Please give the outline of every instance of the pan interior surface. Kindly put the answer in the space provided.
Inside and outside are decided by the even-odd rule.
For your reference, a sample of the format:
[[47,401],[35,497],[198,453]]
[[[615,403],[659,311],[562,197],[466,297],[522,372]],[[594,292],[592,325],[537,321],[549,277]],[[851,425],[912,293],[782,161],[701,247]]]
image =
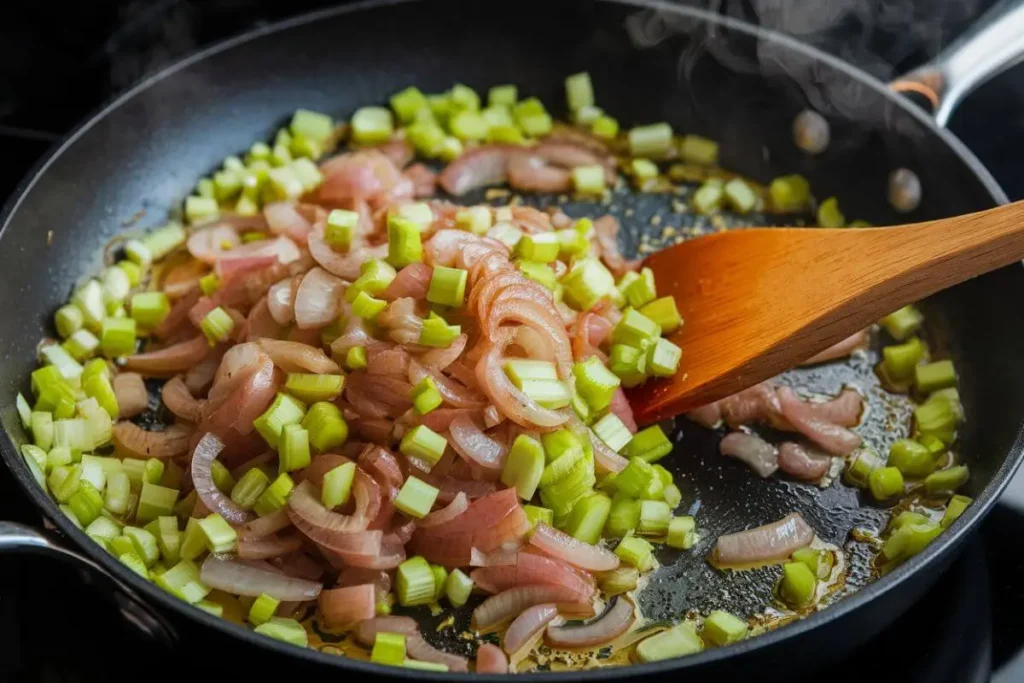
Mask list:
[[[0,329],[3,425],[10,437],[1,443],[5,459],[27,486],[31,481],[13,445],[25,441],[12,400],[18,390],[25,392],[38,340],[50,333],[50,317],[115,234],[161,225],[201,177],[257,139],[268,139],[297,106],[348,117],[357,106],[379,102],[412,83],[431,93],[461,82],[483,91],[492,84],[516,83],[522,96],[536,95],[558,112],[565,74],[590,71],[599,103],[626,126],[665,120],[678,130],[719,140],[722,166],[762,182],[788,172],[808,176],[817,197],[838,196],[845,214],[881,225],[947,216],[991,207],[998,191],[924,121],[872,85],[813,55],[772,38],[716,25],[711,31],[699,16],[607,2],[562,6],[530,1],[496,23],[488,6],[444,0],[440,2],[380,4],[294,23],[214,51],[144,85],[77,133],[8,207],[0,241],[0,260],[8,285],[0,290],[0,307],[9,322]],[[744,466],[718,455],[716,435],[681,419],[674,453],[661,462],[675,473],[704,538],[691,552],[660,551],[662,566],[640,601],[652,619],[676,620],[689,610],[726,609],[746,617],[771,606],[778,569],[719,573],[704,560],[717,535],[763,524],[799,510],[824,540],[850,549],[851,571],[844,593],[864,586],[870,572],[863,546],[847,542],[851,528],[880,529],[888,515],[837,480],[825,489],[775,478],[763,481]],[[1015,445],[1024,408],[1024,360],[1014,359],[1022,325],[1005,306],[1024,295],[1024,272],[1014,267],[980,278],[934,298],[926,307],[934,338],[958,364],[967,421],[959,451],[973,473],[966,492],[980,500],[960,524],[961,531],[982,513],[1020,455]],[[835,396],[845,383],[860,387],[871,405],[860,434],[881,453],[909,426],[909,404],[880,391],[873,372],[878,340],[871,351],[847,363],[792,371],[781,381],[815,392]],[[621,219],[626,252],[723,227],[722,221],[678,212],[682,195],[615,194],[609,204],[565,204],[570,215],[613,213]],[[832,123],[832,144],[825,153],[811,158],[793,147],[790,128],[793,117],[808,106],[824,113]],[[885,200],[887,173],[899,166],[913,169],[921,177],[925,200],[913,215],[896,216]],[[37,488],[32,495],[66,533],[87,544]],[[423,629],[436,644],[468,653],[467,641]],[[951,544],[945,535],[912,564],[916,568]],[[87,551],[109,568],[120,569],[97,546]],[[906,566],[878,584],[902,581],[912,569]],[[453,22],[461,27],[458,39],[438,40],[451,33]],[[169,601],[153,587],[148,594]]]

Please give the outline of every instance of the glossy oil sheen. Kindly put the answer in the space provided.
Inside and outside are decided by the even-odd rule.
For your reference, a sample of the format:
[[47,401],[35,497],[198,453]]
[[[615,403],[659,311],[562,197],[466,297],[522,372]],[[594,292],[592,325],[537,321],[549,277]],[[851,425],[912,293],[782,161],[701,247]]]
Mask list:
[[[319,15],[261,32],[204,54],[142,85],[72,136],[6,208],[0,246],[0,310],[7,324],[0,326],[0,417],[11,438],[0,441],[3,457],[43,511],[105,568],[136,579],[69,525],[50,500],[36,489],[12,444],[24,440],[12,401],[17,390],[27,391],[35,344],[48,330],[50,316],[110,239],[125,229],[157,227],[192,188],[196,179],[257,139],[267,139],[299,105],[347,117],[356,106],[378,101],[412,83],[432,93],[459,81],[484,91],[488,85],[514,81],[524,95],[538,95],[553,108],[561,101],[564,75],[585,69],[591,72],[599,101],[625,124],[669,120],[676,129],[720,139],[722,165],[762,181],[793,171],[809,176],[818,196],[839,195],[845,214],[881,224],[898,222],[884,201],[887,173],[904,165],[920,174],[926,199],[910,221],[983,209],[1004,198],[987,173],[948,136],[849,68],[781,40],[722,24],[710,35],[702,15],[676,9],[658,14],[635,5],[606,2],[564,4],[526,0],[496,22],[490,5],[444,1],[383,3]],[[1020,418],[1024,413],[1024,360],[1019,351],[1024,270],[1014,266],[966,283],[930,301],[926,309],[935,333],[957,361],[968,419],[960,450],[974,473],[967,492],[979,498],[957,525],[916,559],[873,585],[802,622],[728,649],[638,668],[602,670],[561,676],[594,679],[640,675],[680,676],[676,669],[714,669],[726,675],[758,666],[767,681],[780,662],[799,661],[805,671],[839,656],[890,622],[930,586],[969,526],[976,525],[1018,462]],[[778,479],[763,483],[744,468],[717,455],[713,434],[686,424],[671,466],[683,475],[685,504],[699,499],[706,538],[770,521],[799,508],[824,537],[840,542],[851,525],[880,520],[880,513],[839,484],[824,491]],[[661,615],[677,615],[687,608],[722,607],[748,613],[768,601],[773,569],[742,576],[715,574],[700,561],[704,546],[676,561],[669,552],[646,602]],[[140,590],[174,617],[194,653],[218,645],[239,649],[227,655],[272,660],[288,657],[289,672],[331,665],[380,676],[377,667],[278,645],[185,607],[152,586],[139,583]],[[635,249],[643,232],[662,240],[668,220],[700,230],[719,229],[690,215],[672,216],[669,197],[633,197],[606,207],[625,223],[624,246]],[[831,119],[833,144],[822,156],[806,158],[790,143],[790,121],[807,105],[821,110]],[[834,394],[843,381],[871,382],[867,359],[830,370],[802,370],[789,377]],[[388,675],[450,680],[453,676],[392,669]],[[893,438],[873,416],[866,427],[883,439]]]

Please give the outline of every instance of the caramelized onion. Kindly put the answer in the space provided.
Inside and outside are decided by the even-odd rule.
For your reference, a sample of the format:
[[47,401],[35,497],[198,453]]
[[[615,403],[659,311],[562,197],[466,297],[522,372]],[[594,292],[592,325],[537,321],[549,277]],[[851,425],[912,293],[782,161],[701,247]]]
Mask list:
[[148,377],[168,377],[181,372],[185,372],[200,362],[210,351],[210,345],[205,336],[200,335],[188,341],[172,345],[160,350],[128,356],[124,360],[124,369]]

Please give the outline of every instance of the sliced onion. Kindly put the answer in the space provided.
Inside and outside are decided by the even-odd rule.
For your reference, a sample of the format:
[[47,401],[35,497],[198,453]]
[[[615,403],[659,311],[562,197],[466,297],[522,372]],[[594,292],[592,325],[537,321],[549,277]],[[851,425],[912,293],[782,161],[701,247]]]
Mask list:
[[461,385],[450,378],[433,369],[425,368],[413,359],[409,365],[409,376],[410,384],[416,385],[425,377],[431,377],[444,401],[455,408],[483,408],[487,402],[485,396],[465,386]]
[[721,454],[739,459],[747,465],[763,478],[771,476],[778,468],[778,452],[776,448],[756,435],[743,432],[732,432],[722,439],[719,445]]
[[503,347],[495,344],[480,360],[476,367],[476,375],[482,389],[493,404],[511,420],[524,427],[554,429],[566,423],[569,419],[569,413],[565,411],[556,411],[542,407],[514,386],[505,373],[503,368],[504,362]]
[[432,197],[436,192],[437,174],[424,164],[417,163],[410,166],[403,171],[403,176],[412,181],[414,190],[414,196],[418,198]]
[[157,339],[168,339],[174,337],[183,332],[190,323],[188,319],[188,313],[200,297],[202,293],[199,288],[195,288],[174,303],[164,320],[154,328],[153,333]]
[[[215,268],[215,272],[223,282],[229,281],[247,273],[264,270],[279,262],[276,254],[271,253],[245,256],[237,251],[233,254],[219,259]],[[294,258],[298,258],[297,254]]]
[[565,588],[573,593],[577,602],[587,601],[593,596],[595,589],[588,575],[564,563],[544,555],[525,552],[509,555],[500,551],[485,555],[479,554],[476,560],[496,563],[491,565],[474,570],[471,575],[479,588],[491,593],[498,593],[511,588],[524,585],[555,585]]
[[495,628],[520,614],[527,608],[544,603],[555,603],[566,606],[576,611],[582,609],[576,593],[564,587],[552,585],[527,585],[510,589],[488,598],[473,611],[471,623],[474,630],[483,631]]
[[189,237],[186,245],[189,252],[193,257],[207,264],[214,265],[227,252],[240,246],[241,240],[237,232],[231,225],[220,224],[194,231]]
[[258,540],[292,526],[292,523],[287,514],[287,508],[282,508],[270,514],[252,520],[243,525],[238,531],[239,540],[253,541]]
[[828,452],[834,455],[847,455],[861,445],[861,438],[857,433],[822,418],[814,410],[809,403],[800,400],[790,387],[780,387],[777,392],[783,415],[799,432]]
[[329,358],[321,349],[296,342],[271,339],[260,339],[255,343],[273,360],[274,364],[287,372],[307,372],[317,374],[330,374],[337,373],[341,370],[337,363]]
[[459,491],[454,498],[445,508],[429,513],[417,522],[417,527],[424,528],[434,527],[449,522],[453,520],[465,512],[469,506],[469,501],[465,493]]
[[582,625],[548,625],[545,637],[546,642],[554,647],[577,648],[595,647],[604,644],[625,633],[635,620],[633,604],[622,595],[613,597],[604,612],[594,619]]
[[865,347],[868,343],[870,339],[870,334],[868,329],[863,329],[823,350],[800,364],[802,366],[813,365],[849,356],[853,351]]
[[296,535],[289,536],[271,536],[258,539],[239,539],[237,545],[237,556],[241,559],[267,559],[286,555],[298,551],[302,545],[302,538]]
[[468,417],[461,415],[453,420],[449,428],[450,444],[460,456],[486,469],[497,470],[501,469],[507,450],[506,446],[492,439],[481,431]]
[[[364,479],[368,478],[361,470],[357,469],[357,476],[353,488],[353,495],[356,500],[356,511],[351,515],[344,515],[327,510],[319,501],[319,496],[314,494],[313,484],[306,482],[301,483],[293,491],[288,503],[293,521],[300,519],[323,533],[327,537],[332,537],[337,534],[349,534],[366,530],[369,523],[375,515],[370,514],[370,499],[369,486]],[[317,543],[326,543],[317,538]]]
[[639,430],[633,414],[632,409],[621,387],[618,387],[613,393],[609,411],[619,417],[631,434],[635,434]]
[[791,442],[785,442],[779,447],[778,462],[779,468],[787,474],[806,481],[818,481],[828,473],[832,463],[831,457],[799,444]]
[[508,659],[502,649],[491,643],[484,643],[477,649],[475,672],[482,674],[496,674],[509,672],[509,664]]
[[116,455],[120,458],[129,457],[145,459],[150,458],[166,459],[181,456],[188,452],[194,430],[191,426],[179,424],[171,425],[160,431],[148,431],[131,422],[121,421],[113,426],[112,435]]
[[295,278],[286,278],[271,286],[268,291],[266,301],[269,312],[274,321],[280,325],[286,325],[292,322],[294,314],[294,308]]
[[199,498],[210,511],[219,513],[229,523],[237,525],[246,523],[250,518],[250,514],[218,489],[213,480],[211,469],[213,462],[224,448],[224,444],[214,433],[205,433],[196,446],[192,456],[191,465],[191,474],[194,487]]
[[119,410],[119,417],[123,419],[132,417],[143,412],[148,408],[149,396],[141,375],[129,372],[122,372],[115,376],[112,383]]
[[280,573],[241,561],[229,559],[219,555],[210,555],[204,562],[201,570],[200,577],[203,583],[210,587],[236,595],[258,597],[262,592],[281,601],[299,601],[314,600],[319,596],[322,587],[320,583],[289,577]]
[[574,566],[591,571],[611,571],[619,566],[619,558],[609,550],[579,540],[544,523],[539,523],[530,538],[529,543],[548,554],[564,561]]
[[205,336],[200,335],[190,340],[183,342],[155,351],[129,356],[124,359],[124,370],[136,372],[146,377],[168,377],[181,372],[185,372],[200,362],[209,353],[211,348]]
[[612,216],[606,215],[594,220],[594,232],[596,241],[598,245],[601,259],[616,278],[621,278],[627,271],[636,270],[639,266],[639,261],[627,261],[619,250],[617,237],[619,230],[619,221]]
[[333,628],[345,628],[365,620],[374,618],[376,614],[376,592],[374,584],[364,584],[321,591],[318,602],[319,610],[327,626]]
[[391,588],[392,583],[390,574],[384,570],[378,570],[349,567],[341,570],[336,583],[341,587],[369,584],[374,586],[377,600],[383,600]]
[[432,268],[424,263],[416,262],[402,268],[381,294],[381,298],[391,301],[401,298],[409,298],[421,300],[426,298],[433,272]]
[[294,315],[297,326],[301,329],[312,329],[326,326],[337,318],[339,307],[339,298],[344,288],[344,282],[321,268],[312,268],[302,279],[296,292],[294,304]]
[[[223,439],[229,438],[232,429],[243,435],[252,434],[254,420],[267,409],[274,397],[281,379],[269,357],[260,352],[256,357],[256,365],[241,367],[227,379],[215,383],[204,406],[204,414],[200,426],[201,430],[214,432]],[[225,362],[229,359],[230,353],[225,356]]]
[[431,369],[438,372],[442,371],[459,358],[465,349],[468,341],[468,336],[464,334],[460,334],[453,341],[449,347],[445,349],[439,348],[431,349],[422,354],[419,358],[419,363],[427,369]]
[[370,648],[375,641],[377,633],[384,632],[405,634],[407,641],[407,652],[410,657],[417,660],[437,663],[446,665],[451,672],[468,672],[468,660],[463,657],[446,653],[435,649],[422,639],[415,621],[408,617],[388,616],[390,617],[378,617],[361,622],[356,629],[356,638],[359,643]]
[[375,478],[382,487],[387,486],[398,488],[402,486],[405,479],[398,461],[390,451],[380,446],[370,444],[363,451],[358,459],[359,467]]
[[171,413],[183,420],[194,423],[200,420],[204,403],[193,396],[179,374],[164,384],[161,390],[161,398],[163,403]]
[[506,179],[507,169],[511,152],[519,148],[506,145],[482,145],[464,153],[446,167],[439,177],[438,182],[445,191],[454,196],[460,196],[476,189],[504,183]]
[[814,537],[814,532],[799,513],[792,513],[781,520],[749,530],[720,536],[717,540],[713,560],[719,565],[725,567],[743,567],[787,560],[795,551],[810,544]]
[[540,604],[528,608],[515,618],[504,634],[502,644],[506,653],[511,654],[516,653],[535,638],[551,622],[558,617],[558,607],[554,604]]
[[219,345],[213,348],[205,358],[186,372],[184,376],[184,383],[190,393],[194,396],[205,394],[212,383],[224,354],[228,347],[224,345]]
[[263,214],[269,229],[273,234],[286,236],[299,244],[305,244],[312,227],[309,221],[298,211],[296,206],[289,202],[272,202],[264,206]]
[[508,549],[502,548],[486,553],[476,548],[471,549],[470,567],[492,567],[497,566],[516,565],[520,548],[517,546]]
[[409,354],[401,347],[387,348],[382,344],[381,346],[368,352],[366,371],[368,375],[381,375],[402,378],[407,377],[410,358]]

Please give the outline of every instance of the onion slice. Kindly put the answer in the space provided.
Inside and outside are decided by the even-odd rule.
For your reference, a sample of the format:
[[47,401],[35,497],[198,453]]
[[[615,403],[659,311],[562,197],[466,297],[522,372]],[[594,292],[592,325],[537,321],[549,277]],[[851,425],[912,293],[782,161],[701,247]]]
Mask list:
[[169,377],[180,372],[185,372],[200,362],[212,350],[205,336],[200,335],[190,340],[155,351],[129,356],[124,359],[124,370],[135,372],[147,377]]
[[246,523],[250,518],[250,514],[243,508],[235,503],[217,488],[212,478],[212,463],[224,448],[224,443],[214,433],[206,433],[196,446],[192,456],[191,465],[191,473],[194,486],[198,496],[205,506],[213,512],[217,512],[228,522],[236,525]]
[[187,454],[194,429],[190,425],[174,424],[161,431],[148,431],[131,422],[121,421],[113,426],[112,434],[116,457],[152,458],[165,459]]
[[552,621],[558,617],[558,607],[554,604],[538,604],[525,610],[513,620],[503,637],[502,644],[505,652],[511,655],[521,649],[532,640]]
[[318,267],[312,269],[304,276],[295,293],[294,306],[294,316],[297,327],[301,329],[313,329],[326,326],[337,318],[339,307],[339,298],[345,283],[339,278]]
[[320,583],[291,577],[247,562],[231,559],[221,555],[210,555],[203,563],[200,575],[201,581],[209,587],[228,592],[236,595],[258,597],[262,592],[281,601],[299,601],[314,600],[319,596],[322,587]]
[[619,558],[609,550],[579,540],[544,523],[539,523],[528,542],[549,555],[564,561],[576,567],[591,571],[611,571],[619,566]]
[[781,520],[745,531],[720,536],[717,540],[712,560],[718,565],[725,567],[746,567],[783,561],[790,557],[793,552],[810,544],[814,537],[814,531],[804,520],[799,513],[792,513]]
[[446,507],[427,514],[416,523],[417,528],[428,528],[437,526],[451,521],[464,513],[469,507],[469,502],[465,493],[460,491],[455,497]]
[[578,626],[564,625],[548,625],[545,638],[547,643],[555,647],[576,648],[592,647],[604,644],[626,632],[634,621],[634,605],[626,598],[620,595],[613,597],[604,612],[593,620]]
[[477,673],[486,674],[497,674],[509,672],[509,664],[508,659],[502,649],[491,643],[485,643],[478,648],[476,658],[476,665],[475,669]]
[[507,452],[507,447],[484,434],[468,416],[461,414],[452,421],[449,428],[450,442],[454,450],[461,456],[467,460],[489,470],[500,470]]
[[302,538],[296,535],[280,537],[273,536],[257,539],[239,539],[237,545],[237,554],[240,559],[267,559],[286,555],[298,551],[302,545]]
[[122,372],[115,376],[112,383],[119,410],[119,417],[123,419],[132,417],[145,411],[148,406],[149,398],[147,390],[140,374],[129,372]]
[[529,585],[515,587],[488,598],[473,611],[471,623],[473,629],[479,631],[492,629],[515,617],[529,607],[545,603],[555,603],[575,607],[575,611],[579,611],[582,606],[576,593],[566,587],[551,585]]
[[376,613],[376,587],[372,584],[364,584],[321,591],[317,604],[327,626],[333,628],[341,628],[348,627],[365,620],[374,618]]

